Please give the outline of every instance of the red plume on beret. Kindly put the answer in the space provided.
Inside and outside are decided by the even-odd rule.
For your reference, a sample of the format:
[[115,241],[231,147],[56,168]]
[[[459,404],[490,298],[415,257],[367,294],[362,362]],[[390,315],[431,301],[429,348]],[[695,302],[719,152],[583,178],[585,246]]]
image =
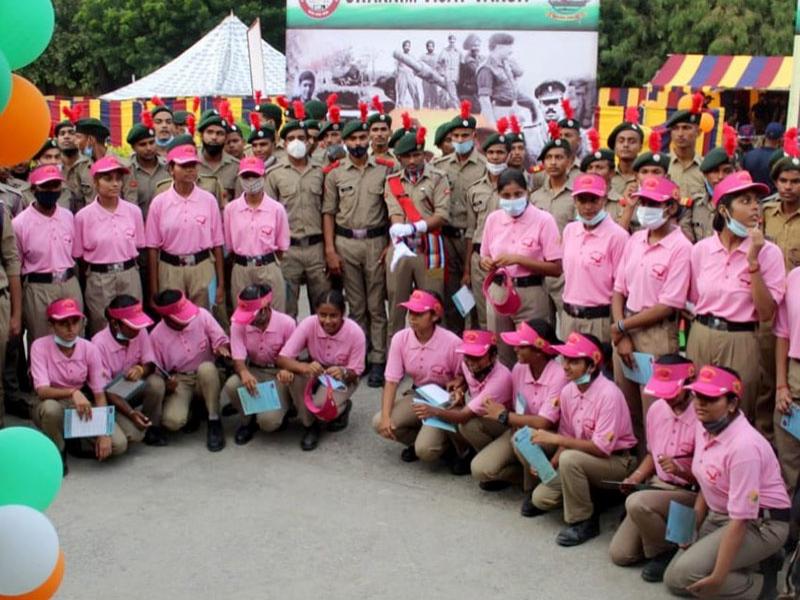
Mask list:
[[334,92],[334,93],[329,94],[326,99],[326,104],[328,108],[332,107],[337,102],[338,98],[338,94]]
[[305,109],[303,102],[299,100],[293,101],[293,110],[294,118],[299,121],[304,120],[306,116]]
[[196,120],[195,115],[190,113],[186,118],[186,125],[189,132],[193,137],[195,135],[196,127]]
[[249,114],[249,121],[254,131],[261,129],[261,115],[257,112],[254,111]]
[[505,134],[509,127],[509,120],[505,117],[501,117],[496,124],[496,129],[501,135]]
[[81,117],[83,112],[83,107],[79,104],[74,107],[72,112],[73,120],[76,121],[80,120]]
[[80,119],[82,111],[82,107],[80,105],[76,105],[74,108],[66,107],[62,108],[62,114],[70,121],[74,123]]
[[73,116],[72,111],[70,107],[63,107],[62,109],[62,113],[65,118],[70,121],[73,121]]
[[150,111],[143,111],[141,117],[141,121],[144,126],[149,129],[153,129],[154,125],[154,122],[152,114]]
[[568,98],[562,98],[561,103],[562,108],[566,119],[570,120],[574,119],[574,110]]
[[55,135],[55,130],[56,122],[52,121],[51,121],[49,134],[49,138],[53,138]]
[[556,121],[548,121],[547,124],[549,134],[552,141],[557,140],[561,138],[561,130]]
[[600,140],[598,131],[594,127],[587,132],[587,137],[589,142],[591,154],[599,151],[600,147]]
[[694,114],[698,114],[701,113],[705,99],[704,95],[700,91],[692,95],[692,102],[690,112]]
[[723,127],[723,147],[729,159],[733,159],[738,142],[736,130],[731,126],[726,123]]
[[784,152],[792,158],[796,158],[800,157],[800,150],[798,147],[798,130],[796,127],[792,127],[785,132],[784,139]]
[[426,129],[427,128],[421,127],[417,130],[416,135],[416,141],[417,145],[423,145],[425,144],[425,140],[426,134],[427,133]]
[[639,124],[639,110],[637,106],[626,107],[624,121],[631,124]]
[[408,130],[412,128],[412,120],[410,114],[407,112],[403,112],[401,116],[403,129]]
[[158,107],[159,106],[164,106],[164,102],[163,101],[160,97],[156,95],[151,98],[151,103]]
[[364,102],[359,102],[360,119],[362,123],[365,123],[367,119],[368,107],[366,103]]
[[470,101],[465,99],[461,101],[460,110],[460,115],[462,119],[467,119],[471,116],[472,104]]
[[371,104],[372,108],[382,115],[384,114],[384,106],[380,99],[378,95],[372,97]]
[[289,108],[289,103],[286,97],[282,95],[281,95],[276,98],[276,102],[281,108],[285,110]]
[[199,108],[201,103],[201,99],[199,97],[195,96],[193,99],[192,104],[192,112],[197,112]]
[[661,131],[657,129],[653,129],[650,135],[648,141],[649,151],[655,154],[661,152],[662,146],[662,135]]
[[333,124],[339,124],[341,116],[341,111],[339,106],[334,104],[335,105],[331,105],[328,111],[329,121]]
[[511,115],[509,120],[510,122],[510,128],[512,132],[517,135],[521,134],[521,129],[519,121],[516,115]]
[[255,90],[254,96],[255,104],[259,105],[261,102],[263,96],[262,92],[257,90],[256,92]]

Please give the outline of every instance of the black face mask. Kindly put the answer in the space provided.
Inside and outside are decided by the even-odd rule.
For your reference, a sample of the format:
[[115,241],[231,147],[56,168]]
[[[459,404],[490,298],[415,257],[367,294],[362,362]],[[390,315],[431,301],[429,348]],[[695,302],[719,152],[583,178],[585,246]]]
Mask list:
[[224,145],[222,144],[211,144],[203,143],[203,147],[205,152],[211,156],[219,156],[223,153]]
[[711,422],[702,422],[702,425],[709,434],[718,435],[728,427],[734,419],[735,413],[733,414],[728,413],[719,419]]
[[482,381],[485,380],[492,370],[495,364],[491,363],[484,368],[472,373],[473,377],[478,381]]
[[56,204],[61,194],[61,191],[36,191],[34,194],[37,202],[42,208],[47,209],[52,209]]
[[368,150],[368,146],[357,145],[355,146],[347,146],[347,149],[350,155],[354,158],[362,158],[367,154]]
[[63,148],[61,149],[61,153],[65,156],[70,158],[75,156],[78,154],[79,150],[76,146],[72,148]]

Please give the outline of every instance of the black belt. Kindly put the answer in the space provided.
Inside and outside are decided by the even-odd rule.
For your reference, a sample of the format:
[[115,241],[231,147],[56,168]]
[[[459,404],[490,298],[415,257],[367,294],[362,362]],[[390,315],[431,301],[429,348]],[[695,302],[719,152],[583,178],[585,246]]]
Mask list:
[[275,363],[270,363],[265,365],[261,365],[251,361],[249,361],[247,366],[263,369],[269,369],[276,368],[276,367]]
[[[539,286],[543,284],[544,278],[538,275],[528,275],[530,276],[518,277],[511,277],[515,287],[528,287]],[[503,285],[505,281],[505,275],[495,275],[492,280],[492,282],[499,285]]]
[[791,518],[791,508],[760,508],[758,516],[762,519],[767,520],[772,520],[784,522],[790,522]]
[[711,315],[699,315],[695,317],[698,322],[714,330],[732,332],[755,332],[758,327],[758,322],[734,322]]
[[459,239],[465,236],[466,228],[460,228],[449,225],[443,225],[441,228],[441,233],[446,237],[457,239]]
[[258,256],[244,256],[233,253],[233,259],[236,264],[244,266],[253,266],[258,267],[268,265],[276,261],[276,256],[274,252]]
[[291,238],[290,243],[291,246],[295,246],[306,247],[316,245],[323,241],[323,234],[314,234],[301,238]]
[[386,235],[388,232],[388,227],[382,226],[369,229],[350,229],[335,225],[335,234],[352,239],[370,239],[380,237]]
[[610,305],[589,307],[579,306],[566,303],[563,303],[564,311],[569,315],[575,318],[591,319],[602,318],[608,318],[611,314],[611,309]]
[[481,244],[482,243],[476,243],[478,244],[473,243],[473,252],[478,253],[480,252]]
[[492,104],[496,107],[505,107],[505,108],[513,106],[513,102],[511,101],[503,101],[492,99]]
[[630,456],[630,449],[619,449],[621,450],[616,450],[611,452],[612,457],[613,456]]
[[211,257],[211,249],[205,249],[193,254],[183,255],[174,255],[161,250],[159,258],[162,261],[175,266],[193,266]]
[[75,271],[73,268],[69,268],[64,271],[55,273],[29,273],[24,276],[24,280],[28,283],[62,283],[70,279],[75,276]]
[[123,262],[115,263],[95,264],[91,263],[88,265],[91,272],[103,273],[122,272],[133,268],[136,264],[136,259],[130,259]]

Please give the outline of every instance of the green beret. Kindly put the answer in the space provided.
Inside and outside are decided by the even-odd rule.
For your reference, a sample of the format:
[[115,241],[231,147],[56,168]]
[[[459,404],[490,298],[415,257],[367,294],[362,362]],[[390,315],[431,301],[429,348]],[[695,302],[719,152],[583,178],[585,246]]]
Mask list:
[[391,117],[387,114],[383,114],[375,112],[369,116],[367,120],[368,127],[370,127],[374,124],[380,122],[385,123],[391,130],[392,122]]
[[665,125],[669,128],[681,123],[699,124],[701,116],[701,113],[693,113],[687,110],[678,110],[668,119]]
[[68,119],[64,119],[54,126],[54,136],[58,137],[60,130],[66,127],[74,128],[74,123]]
[[633,123],[625,121],[616,126],[612,131],[607,140],[608,147],[614,150],[617,135],[625,131],[635,131],[639,136],[641,144],[644,142],[644,131],[638,123]]
[[671,157],[669,153],[653,153],[648,151],[639,155],[633,163],[632,167],[635,172],[638,172],[642,167],[649,166],[654,166],[661,167],[667,173],[670,165]]
[[340,123],[336,123],[328,121],[322,121],[319,123],[320,127],[318,137],[321,138],[325,136],[329,131],[341,131],[341,127]]
[[98,141],[103,142],[110,136],[110,131],[99,119],[93,118],[86,118],[78,121],[75,125],[76,132],[86,135],[90,135],[96,138]]
[[779,148],[774,151],[769,160],[769,165],[770,171],[778,161],[784,158],[790,156],[784,152],[784,150]]
[[471,115],[465,119],[460,115],[451,120],[452,127],[451,132],[457,128],[464,128],[475,129],[477,125],[476,119]]
[[173,124],[181,126],[185,126],[187,122],[187,118],[189,114],[193,114],[188,111],[176,111],[173,115]]
[[192,135],[187,133],[176,136],[168,143],[167,148],[167,152],[175,148],[180,146],[187,145],[195,146],[195,141]]
[[501,134],[498,132],[494,132],[486,139],[482,145],[483,152],[486,152],[490,146],[497,144],[503,144],[507,151],[510,151],[511,146],[511,142],[510,135],[506,134]]
[[238,133],[244,138],[245,136],[241,125],[236,123],[229,123],[227,128],[227,132],[230,133]]
[[406,134],[411,132],[416,133],[416,128],[412,128],[409,129],[400,128],[394,131],[388,142],[388,147],[393,149],[399,140]]
[[306,120],[289,120],[286,124],[280,131],[280,138],[285,139],[289,132],[300,129],[307,132],[310,121]]
[[364,122],[358,119],[354,119],[349,121],[345,124],[343,129],[342,134],[343,139],[346,139],[355,133],[361,131],[368,131],[368,125]]
[[203,112],[199,123],[196,129],[200,132],[202,132],[208,127],[214,125],[220,126],[227,131],[229,129],[229,125],[226,120],[222,118],[222,117],[216,109],[210,109]]
[[601,148],[601,149],[583,158],[580,165],[580,169],[582,172],[586,172],[591,164],[603,160],[607,160],[612,168],[615,166],[615,155],[613,151],[607,148]]
[[275,132],[274,128],[270,125],[262,125],[260,128],[251,132],[247,140],[251,145],[255,140],[265,139],[273,141],[275,140]]
[[571,155],[572,151],[570,144],[566,140],[558,138],[560,139],[552,140],[548,141],[543,148],[540,153],[538,159],[540,162],[544,160],[545,155],[553,148],[563,148],[567,153]]
[[42,155],[46,152],[51,149],[58,149],[57,140],[54,138],[48,138],[43,145],[39,150],[33,157],[34,160],[39,160]]
[[578,121],[574,119],[564,118],[558,121],[558,126],[562,129],[567,129],[580,130],[580,125]]
[[[453,120],[441,124],[436,130],[434,138],[434,145],[437,147],[441,147],[447,135],[451,133],[453,129]],[[397,131],[403,131],[402,129]]]
[[319,131],[320,127],[320,123],[318,120],[314,119],[306,119],[305,121],[307,130],[315,130]]
[[732,164],[732,161],[723,148],[717,147],[710,151],[703,159],[699,167],[701,172],[705,174],[716,169],[720,166],[726,164]]
[[320,120],[324,119],[327,113],[327,107],[326,103],[319,100],[309,100],[304,105],[306,115],[311,119],[316,120]]
[[173,114],[170,108],[165,105],[157,105],[156,107],[151,110],[151,114],[154,118],[158,113],[165,112],[173,116]]
[[136,123],[130,130],[127,136],[126,140],[129,145],[131,145],[148,138],[155,138],[155,131],[146,127],[146,126],[141,123]]
[[423,151],[425,146],[424,141],[419,145],[417,141],[417,131],[411,130],[404,134],[395,144],[393,149],[395,156],[402,156],[418,150]]
[[279,105],[270,103],[265,103],[263,104],[259,104],[254,107],[255,111],[274,121],[275,128],[279,130],[283,122],[283,110]]
[[800,158],[792,157],[787,155],[779,159],[771,168],[770,174],[772,179],[776,180],[781,173],[787,171],[800,171]]

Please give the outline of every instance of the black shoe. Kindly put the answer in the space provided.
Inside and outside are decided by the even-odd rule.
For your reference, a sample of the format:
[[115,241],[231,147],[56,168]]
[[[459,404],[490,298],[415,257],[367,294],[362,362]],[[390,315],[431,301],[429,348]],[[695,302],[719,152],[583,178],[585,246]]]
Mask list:
[[168,445],[168,440],[164,431],[158,425],[152,425],[147,429],[143,440],[146,445],[151,446],[163,447]]
[[349,421],[349,416],[352,406],[352,402],[348,399],[342,413],[327,425],[327,430],[330,432],[337,432],[347,428]]
[[182,427],[181,431],[185,434],[189,434],[193,433],[199,429],[201,424],[203,415],[202,415],[198,404],[193,404],[190,408],[186,424]]
[[778,575],[783,566],[785,555],[783,548],[760,563],[760,570],[763,575],[763,580],[762,589],[757,600],[772,600],[778,597]]
[[539,509],[532,501],[532,492],[526,492],[526,496],[522,504],[520,509],[520,513],[523,517],[530,518],[545,514],[546,511]]
[[401,453],[400,457],[403,462],[410,463],[419,460],[418,456],[417,456],[414,445],[412,444],[403,449]]
[[655,583],[662,582],[666,570],[670,562],[676,553],[678,548],[676,548],[664,552],[654,557],[647,562],[641,573],[642,579],[648,582]]
[[368,379],[367,383],[369,387],[375,388],[379,388],[383,386],[385,382],[384,375],[384,371],[385,365],[380,363],[373,363],[370,368]]
[[304,428],[304,435],[301,441],[301,447],[303,451],[312,451],[317,447],[320,433],[320,427],[318,422],[314,422],[311,426]]
[[[287,411],[284,416],[279,427],[274,431],[279,432],[285,431],[288,428],[289,422],[291,415],[290,411]],[[296,412],[295,410],[295,414],[296,416]]]
[[471,448],[463,458],[456,455],[450,465],[450,470],[453,475],[461,476],[470,474],[471,472],[470,464],[476,453]]
[[556,539],[557,544],[567,547],[576,546],[582,544],[591,539],[599,535],[599,520],[596,516],[589,519],[575,523],[563,529],[558,535]]
[[238,412],[232,404],[228,404],[222,408],[221,413],[221,417],[228,417],[233,416],[238,414]]
[[92,449],[89,449],[81,443],[82,438],[74,438],[65,440],[65,453],[75,458],[82,459],[95,459],[96,455],[92,444]]
[[13,400],[5,399],[5,411],[7,415],[11,415],[25,420],[29,420],[31,419],[29,406],[23,401],[18,399]]
[[67,455],[65,450],[62,450],[60,454],[61,454],[62,464],[63,468],[62,473],[62,477],[66,477],[68,473],[69,470],[67,464]]
[[235,435],[235,444],[240,445],[244,445],[251,441],[254,435],[258,430],[258,425],[255,419],[251,417],[247,422],[239,425],[236,430]]
[[485,481],[479,482],[479,488],[484,491],[491,492],[495,492],[503,490],[508,488],[512,484],[508,481],[496,480],[491,480],[489,481]]
[[225,439],[221,421],[218,418],[213,420],[209,420],[207,426],[207,447],[209,451],[214,452],[221,451],[225,446]]

